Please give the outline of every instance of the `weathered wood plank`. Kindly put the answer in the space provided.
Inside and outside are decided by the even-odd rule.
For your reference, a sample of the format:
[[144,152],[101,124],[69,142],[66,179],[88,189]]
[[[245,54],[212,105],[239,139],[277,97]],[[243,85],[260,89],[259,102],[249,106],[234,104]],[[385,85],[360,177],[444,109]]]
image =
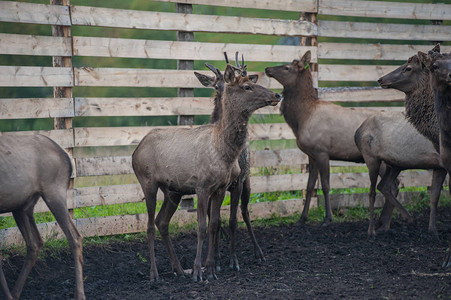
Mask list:
[[318,80],[329,81],[370,81],[375,82],[382,76],[394,70],[396,66],[369,65],[344,65],[320,64],[318,72]]
[[393,2],[371,1],[358,1],[336,0],[319,0],[318,14],[331,15],[367,17],[390,18],[413,19],[440,20],[451,20],[451,5],[436,3],[432,4],[420,3],[407,3]]
[[0,1],[0,21],[5,22],[30,23],[36,24],[59,25],[70,26],[71,24],[69,12],[69,7],[67,6],[46,5],[13,1]]
[[278,1],[270,0],[232,0],[226,2],[222,0],[157,0],[155,1],[168,2],[181,3],[203,5],[223,6],[230,7],[261,9],[275,10],[303,12],[317,12],[317,0],[293,0],[289,1],[277,0]]
[[[79,128],[74,129],[76,147],[98,146],[137,145],[141,140],[151,129],[158,128],[168,128],[168,126],[155,126],[151,127],[115,127]],[[250,124],[248,128],[249,130],[249,138],[252,140],[266,140],[289,139],[294,139],[294,135],[289,127],[286,123],[270,123],[266,124]],[[188,128],[191,126],[177,126],[180,128]]]
[[63,148],[73,148],[74,146],[73,133],[73,129],[64,129],[60,130],[50,130],[28,131],[24,131],[4,132],[0,132],[0,135],[26,135],[41,134],[50,138],[58,144]]
[[77,36],[73,38],[74,46],[74,55],[83,56],[146,58],[161,59],[200,60],[213,60],[224,61],[224,56],[223,52],[234,53],[237,51],[244,54],[246,61],[279,62],[285,62],[290,61],[301,56],[309,49],[312,53],[312,62],[317,62],[316,47],[309,47],[278,45],[234,44],[230,43],[212,43],[150,40],[89,37],[83,37]]
[[72,98],[0,98],[0,119],[10,119],[33,118],[42,118],[65,117],[74,117],[74,103]]
[[423,25],[398,24],[376,23],[352,22],[327,21],[321,20],[318,23],[318,36],[323,37],[328,37],[376,39],[399,40],[447,41],[451,41],[451,26]]
[[[426,45],[401,45],[379,44],[366,44],[344,43],[328,43],[319,43],[318,48],[318,57],[321,59],[351,59],[374,60],[406,60],[410,57],[417,54],[418,51],[426,52],[432,48],[432,46]],[[441,45],[441,52],[445,53],[447,52],[451,52],[451,46]]]
[[73,77],[72,68],[36,67],[4,66],[0,66],[0,86],[5,87],[11,87],[15,86],[20,87],[38,87],[67,86],[65,87],[73,86]]
[[14,34],[0,33],[0,54],[23,55],[31,55],[54,56],[71,56],[72,54],[70,38],[59,37],[41,36],[30,35]]
[[[103,217],[91,218],[75,219],[74,222],[82,236],[86,237],[141,232],[147,230],[147,213],[141,214]],[[282,217],[291,215],[302,210],[304,206],[304,199],[294,199],[292,200],[285,200],[274,202],[253,203],[249,205],[250,219],[253,220],[260,218],[269,218],[274,216],[278,216]],[[0,230],[0,244],[5,246],[23,244],[23,239],[17,227]],[[56,222],[38,224],[38,229],[44,241],[50,238],[64,238],[64,235]],[[195,212],[184,210],[177,210],[171,220],[171,224],[176,224],[180,226],[197,223],[197,216]],[[230,206],[223,206],[221,209],[221,218],[228,219],[230,215]],[[312,201],[310,207],[316,207],[317,201]],[[241,214],[238,210],[238,220],[242,221]]]
[[[387,102],[404,101],[405,97],[404,93],[393,89],[371,88],[322,88],[318,89],[318,94],[320,99],[325,101],[340,102],[364,102],[368,101],[377,102]],[[392,70],[396,69],[393,66]]]
[[[205,32],[240,33],[270,35],[282,35],[297,36],[302,35],[309,36],[316,35],[317,30],[316,25],[308,22],[302,22],[291,20],[284,20],[221,16],[204,15],[194,14],[184,14],[160,12],[129,10],[123,10],[97,7],[77,6],[71,6],[71,14],[73,25],[83,25],[109,27],[182,31]],[[214,26],[206,26],[206,24],[214,24]]]

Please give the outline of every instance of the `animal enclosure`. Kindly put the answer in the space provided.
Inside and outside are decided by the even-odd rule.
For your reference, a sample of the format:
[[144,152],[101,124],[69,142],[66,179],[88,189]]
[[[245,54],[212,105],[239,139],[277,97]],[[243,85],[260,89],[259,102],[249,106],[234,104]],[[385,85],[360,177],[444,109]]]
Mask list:
[[[51,138],[68,151],[73,160],[75,185],[68,192],[68,206],[71,210],[95,206],[142,202],[143,196],[141,188],[132,174],[131,153],[150,128],[144,122],[151,122],[152,128],[158,126],[197,126],[212,110],[211,91],[202,87],[192,71],[209,74],[202,64],[208,61],[223,70],[223,53],[243,52],[250,73],[259,74],[258,84],[280,91],[281,85],[264,75],[263,68],[292,61],[310,50],[312,54],[312,70],[320,99],[358,108],[364,106],[379,110],[403,111],[404,93],[377,87],[377,79],[392,70],[418,51],[430,50],[434,42],[442,42],[442,52],[451,52],[451,4],[330,0],[261,1],[171,0],[152,1],[137,7],[105,2],[105,7],[92,7],[89,1],[50,0],[29,2],[0,1],[0,55],[4,57],[0,70],[0,118],[3,125],[23,119],[38,119],[43,129],[30,128]],[[252,167],[256,170],[264,168],[278,171],[265,176],[256,172],[251,178],[252,193],[263,193],[304,190],[307,182],[307,156],[297,148],[292,131],[279,115],[278,107],[258,110],[249,128]],[[76,218],[74,222],[83,236],[105,235],[145,231],[147,214],[129,214],[90,218]],[[291,214],[302,209],[302,198],[272,202],[257,203],[250,207],[252,217],[268,217],[273,214]],[[369,188],[368,173],[350,168],[350,172],[331,173],[331,189]],[[431,171],[404,171],[400,176],[402,187],[421,187],[431,185]],[[333,207],[368,206],[367,193],[332,194]],[[17,228],[0,229],[1,245],[18,243],[22,239]],[[95,178],[106,176],[127,177],[128,183],[97,185]],[[41,233],[45,237],[61,234],[55,223],[39,224]],[[174,217],[179,223],[194,221],[197,214],[181,209]],[[29,130],[15,127],[0,134],[30,134]],[[359,167],[364,165],[334,162],[333,166]],[[35,212],[49,211],[41,201],[36,207]],[[37,63],[28,57],[43,57],[46,63]],[[92,183],[84,186],[76,185],[84,179]],[[402,193],[401,198],[409,198],[411,193]]]

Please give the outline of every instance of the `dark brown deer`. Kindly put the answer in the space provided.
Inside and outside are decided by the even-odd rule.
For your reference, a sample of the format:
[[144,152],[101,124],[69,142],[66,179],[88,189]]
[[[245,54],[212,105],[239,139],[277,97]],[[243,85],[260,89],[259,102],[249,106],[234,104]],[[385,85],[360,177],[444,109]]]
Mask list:
[[[442,186],[446,176],[446,171],[441,167],[439,154],[435,149],[431,141],[430,141],[422,135],[408,122],[403,113],[386,113],[372,116],[365,120],[355,133],[355,141],[364,158],[366,164],[369,170],[369,175],[371,183],[369,197],[370,223],[369,221],[368,235],[373,236],[376,234],[374,221],[374,206],[376,194],[376,185],[380,167],[384,161],[389,167],[382,178],[377,187],[382,193],[391,203],[395,203],[397,208],[402,211],[404,209],[401,204],[397,201],[396,196],[393,192],[392,187],[401,171],[407,169],[433,169],[433,176],[431,192],[431,208],[429,226],[429,231],[437,236],[436,223],[436,212]],[[389,230],[392,209],[390,209],[390,217],[383,225],[383,230]]]
[[[260,261],[265,260],[263,253],[255,237],[250,220],[248,206],[251,192],[250,185],[250,158],[248,145],[245,146],[238,159],[239,166],[241,170],[239,177],[229,186],[228,190],[230,193],[231,202],[230,203],[230,217],[229,221],[230,235],[230,268],[239,270],[238,260],[236,254],[236,240],[237,218],[237,211],[240,198],[241,200],[241,211],[243,219],[246,225],[254,247],[254,257]],[[199,81],[206,87],[210,87],[215,88],[214,107],[213,111],[210,117],[210,123],[213,124],[219,121],[222,111],[222,95],[224,88],[224,78],[220,70],[207,63],[206,65],[215,75],[214,77],[194,72]],[[247,76],[247,72],[244,65],[244,60],[241,66],[236,56],[237,69],[243,76]],[[248,75],[251,81],[256,82],[259,77],[255,75]],[[228,64],[227,55],[226,60]]]
[[309,66],[312,54],[308,50],[300,60],[295,60],[290,64],[266,68],[265,70],[267,75],[274,78],[283,85],[283,93],[284,99],[281,104],[281,111],[286,121],[295,134],[298,147],[309,156],[309,174],[307,186],[306,202],[301,217],[301,222],[305,222],[308,218],[308,212],[317,177],[319,172],[321,179],[321,185],[324,192],[326,216],[324,222],[325,226],[333,220],[329,197],[330,182],[330,172],[329,163],[330,159],[357,162],[363,162],[363,158],[354,141],[354,134],[358,127],[370,116],[377,113],[368,109],[359,109],[345,108],[335,104],[319,100],[315,91]]
[[[277,105],[281,96],[263,87],[253,83],[247,76],[236,75],[233,66],[227,65],[224,75],[225,84],[222,99],[222,114],[218,122],[189,129],[185,128],[152,129],[142,140],[133,154],[132,163],[135,173],[144,191],[148,213],[148,227],[147,231],[151,262],[150,275],[151,279],[158,279],[158,272],[156,267],[154,250],[156,193],[159,187],[164,193],[166,199],[163,204],[169,206],[169,211],[176,210],[182,194],[197,194],[198,242],[192,277],[194,281],[202,280],[201,258],[202,246],[207,234],[207,210],[210,210],[210,218],[208,227],[209,241],[206,265],[208,279],[216,278],[215,269],[215,244],[220,224],[220,208],[228,185],[236,179],[240,173],[237,159],[245,146],[247,139],[247,131],[248,121],[252,113],[259,108],[269,105]],[[173,249],[167,229],[170,219],[161,219],[159,214],[156,221],[164,242],[168,250],[173,268],[179,274],[184,274]]]
[[0,264],[0,283],[6,299],[19,299],[28,275],[35,263],[39,252],[43,245],[43,242],[36,226],[33,214],[34,207],[39,198],[42,197],[57,221],[68,240],[75,262],[75,278],[76,282],[75,299],[85,299],[82,266],[83,262],[82,251],[82,238],[69,216],[66,199],[69,182],[72,171],[70,159],[66,152],[54,142],[46,137],[38,134],[30,136],[0,135],[0,213],[11,212],[25,241],[27,252],[24,264],[12,291],[8,287]]

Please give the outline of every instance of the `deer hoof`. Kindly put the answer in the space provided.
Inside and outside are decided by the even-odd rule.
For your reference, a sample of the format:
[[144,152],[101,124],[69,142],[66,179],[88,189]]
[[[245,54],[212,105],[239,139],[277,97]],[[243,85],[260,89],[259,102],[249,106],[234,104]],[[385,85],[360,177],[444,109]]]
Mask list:
[[199,282],[197,281],[201,282],[203,281],[202,276],[202,271],[199,267],[199,269],[195,268],[193,269],[192,278],[193,282]]
[[217,275],[214,273],[208,275],[208,279],[209,281],[216,280],[218,279]]
[[231,258],[230,261],[229,267],[232,271],[233,270],[239,271],[240,269],[237,258],[235,257],[233,258]]

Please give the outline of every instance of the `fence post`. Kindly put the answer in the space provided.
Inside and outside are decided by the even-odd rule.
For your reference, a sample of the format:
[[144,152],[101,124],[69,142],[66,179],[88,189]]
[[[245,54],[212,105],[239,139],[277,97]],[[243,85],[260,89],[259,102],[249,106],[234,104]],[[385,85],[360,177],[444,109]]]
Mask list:
[[[177,70],[194,70],[194,60],[177,60]],[[194,41],[194,33],[185,31],[177,31],[177,41]],[[194,115],[178,115],[178,125],[194,125]],[[176,3],[176,12],[178,13],[191,14],[193,10],[192,5],[188,4]],[[188,196],[181,199],[180,209],[194,209],[194,201],[192,197]],[[194,88],[178,88],[178,97],[194,97]]]
[[[57,56],[53,56],[52,61],[53,67],[72,67],[72,56]],[[73,98],[72,91],[72,87],[54,87],[53,92],[55,98]],[[72,118],[67,118],[63,117],[59,118],[54,118],[54,129],[72,129]],[[60,37],[71,37],[71,26],[52,26],[52,35]],[[50,0],[50,5],[59,5],[70,6],[70,0]],[[70,178],[69,188],[74,188],[74,179]],[[69,149],[66,149],[70,156],[73,157],[73,148]],[[68,211],[73,219],[73,210],[72,208]],[[72,55],[73,51],[72,48],[71,55]]]
[[[313,23],[317,25],[318,24],[317,19],[317,13],[304,12],[300,12],[300,21],[308,21]],[[310,37],[301,36],[301,46],[313,46],[318,47],[317,37],[316,36]],[[301,167],[301,173],[308,173],[308,165],[306,164],[302,164]],[[311,63],[311,71],[313,72],[317,72],[318,70],[318,64],[316,63]],[[306,190],[302,188],[302,197],[306,199]],[[313,193],[312,197],[316,197],[316,188]],[[318,96],[318,92],[316,88],[316,93]]]

